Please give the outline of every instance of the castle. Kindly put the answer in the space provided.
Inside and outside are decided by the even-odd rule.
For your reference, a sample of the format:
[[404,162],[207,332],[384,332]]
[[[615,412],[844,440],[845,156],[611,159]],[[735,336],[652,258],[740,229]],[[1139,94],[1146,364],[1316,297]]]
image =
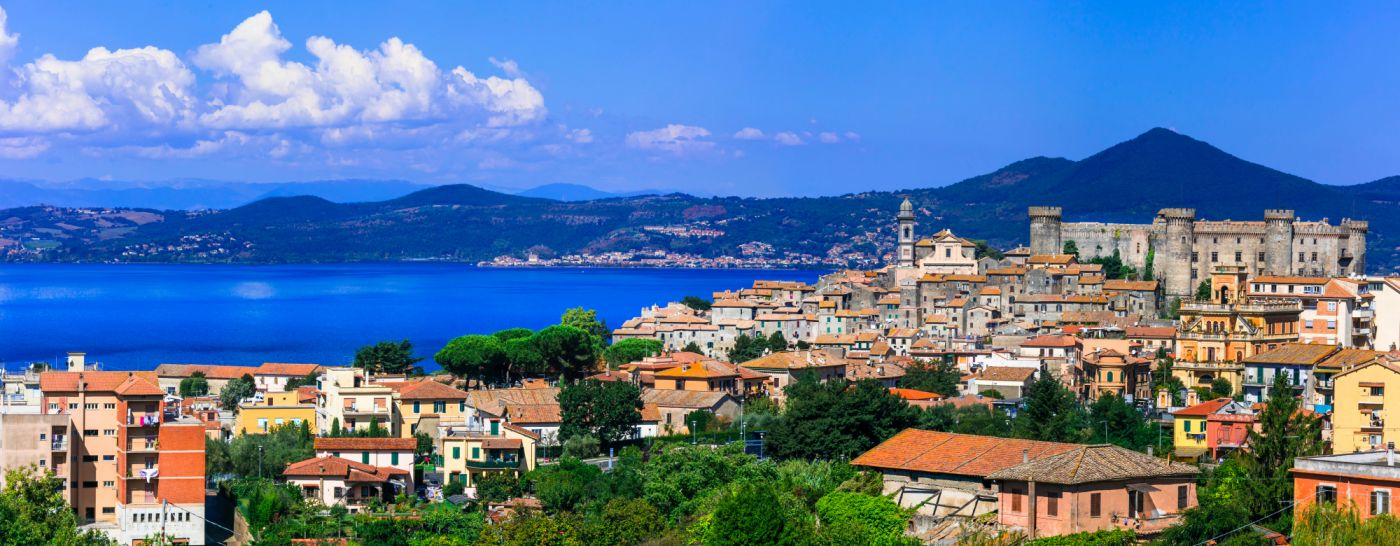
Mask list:
[[1220,265],[1242,266],[1252,275],[1283,275],[1338,276],[1364,274],[1368,222],[1343,218],[1339,225],[1331,225],[1325,218],[1320,221],[1304,221],[1296,218],[1293,210],[1265,210],[1263,221],[1219,221],[1197,220],[1194,208],[1168,208],[1160,210],[1151,224],[1121,224],[1090,222],[1063,223],[1061,207],[1034,206],[1029,208],[1031,249],[1033,254],[1061,254],[1068,241],[1074,241],[1081,260],[1112,255],[1116,249],[1125,264],[1144,270],[1151,255],[1154,276],[1164,281],[1165,294],[1181,296],[1193,294],[1198,283],[1210,279],[1211,272]]

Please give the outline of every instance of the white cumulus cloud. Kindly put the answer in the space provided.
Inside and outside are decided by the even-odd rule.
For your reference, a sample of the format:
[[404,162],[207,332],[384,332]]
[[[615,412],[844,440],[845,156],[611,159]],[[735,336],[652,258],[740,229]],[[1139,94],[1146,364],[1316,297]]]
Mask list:
[[804,143],[800,136],[795,133],[788,131],[776,133],[773,137],[774,141],[784,145],[791,146],[800,145]]
[[665,127],[653,130],[632,132],[626,136],[626,144],[630,147],[637,149],[663,151],[678,154],[683,154],[708,150],[713,148],[715,144],[705,139],[711,135],[710,131],[702,127],[679,124],[670,124]]
[[733,138],[741,140],[761,140],[765,138],[765,134],[759,129],[751,127],[746,127],[734,133]]

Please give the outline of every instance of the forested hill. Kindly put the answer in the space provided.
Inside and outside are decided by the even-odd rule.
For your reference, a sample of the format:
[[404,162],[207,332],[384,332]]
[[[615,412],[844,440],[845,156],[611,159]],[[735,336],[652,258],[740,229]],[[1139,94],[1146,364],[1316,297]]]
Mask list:
[[[949,227],[960,235],[1005,247],[1027,243],[1027,205],[1062,205],[1066,221],[1099,220],[1146,222],[1162,207],[1194,207],[1202,219],[1260,219],[1265,208],[1290,208],[1306,219],[1351,217],[1371,221],[1369,268],[1372,272],[1393,272],[1400,263],[1395,237],[1400,237],[1400,177],[1349,187],[1324,185],[1234,157],[1208,144],[1165,129],[1155,129],[1079,161],[1039,157],[1019,161],[994,172],[942,187],[812,198],[703,198],[680,194],[625,197],[569,202],[505,194],[466,185],[437,186],[387,201],[340,204],[316,197],[273,197],[233,209],[212,212],[108,211],[31,207],[0,211],[0,252],[8,246],[10,260],[314,262],[423,259],[481,260],[503,255],[597,253],[608,251],[667,250],[703,256],[738,256],[754,242],[768,243],[777,257],[789,252],[823,257],[836,254],[880,256],[892,249],[894,212],[905,195],[916,204],[922,234]],[[151,250],[201,247],[212,240],[227,251],[219,254]],[[20,244],[45,251],[14,252]]]

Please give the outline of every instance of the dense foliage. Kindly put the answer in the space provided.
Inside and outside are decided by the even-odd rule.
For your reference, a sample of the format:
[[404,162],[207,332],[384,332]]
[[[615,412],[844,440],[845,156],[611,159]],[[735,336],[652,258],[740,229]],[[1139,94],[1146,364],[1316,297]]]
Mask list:
[[228,442],[214,439],[206,439],[206,472],[211,477],[233,476],[254,477],[278,477],[288,464],[314,457],[315,451],[313,446],[314,438],[307,423],[303,422],[300,426],[290,424],[273,428],[266,434],[238,435]]
[[232,410],[236,409],[240,401],[244,399],[253,397],[256,393],[256,385],[253,377],[249,374],[245,374],[240,377],[227,382],[219,394],[220,404],[225,410]]
[[207,395],[209,392],[209,385],[206,377],[204,373],[200,371],[195,371],[188,377],[181,380],[178,386],[178,392],[181,397],[194,397]]
[[604,359],[610,367],[615,368],[621,365],[639,361],[646,357],[659,355],[663,349],[663,345],[659,340],[647,338],[632,338],[618,341],[607,347],[603,352]]
[[416,365],[424,358],[415,356],[413,345],[408,339],[396,342],[390,341],[382,341],[359,348],[354,357],[353,366],[374,373],[417,375],[422,375],[422,369]]
[[11,469],[5,472],[5,486],[0,492],[0,546],[60,545],[65,546],[104,546],[114,543],[99,531],[79,531],[77,518],[62,497],[63,480],[46,471],[31,466]]
[[900,387],[934,393],[946,396],[956,396],[962,373],[953,363],[942,360],[933,361],[925,360],[916,360],[913,365],[908,367],[904,376],[899,381]]
[[566,442],[573,437],[585,435],[595,437],[605,446],[611,446],[624,439],[631,437],[635,427],[640,423],[642,405],[640,388],[630,383],[619,381],[600,381],[591,379],[564,385],[560,390],[558,396],[561,412],[560,439]]

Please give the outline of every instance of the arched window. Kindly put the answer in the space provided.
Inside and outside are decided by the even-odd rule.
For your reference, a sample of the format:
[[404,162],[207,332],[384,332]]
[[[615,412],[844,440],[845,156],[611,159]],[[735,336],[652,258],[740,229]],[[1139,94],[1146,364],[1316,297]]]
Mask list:
[[1110,371],[1106,373],[1106,381],[1111,383],[1112,381],[1113,383],[1113,372]]

